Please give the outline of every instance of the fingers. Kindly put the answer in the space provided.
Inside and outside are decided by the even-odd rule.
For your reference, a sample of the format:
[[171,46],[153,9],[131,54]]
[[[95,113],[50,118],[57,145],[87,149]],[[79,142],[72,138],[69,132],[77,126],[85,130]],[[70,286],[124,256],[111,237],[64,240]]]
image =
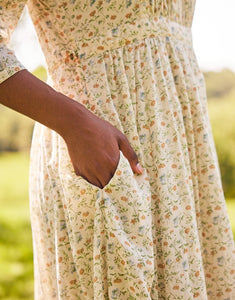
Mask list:
[[119,147],[123,154],[128,160],[133,171],[134,172],[138,174],[142,174],[144,170],[138,161],[138,158],[135,152],[131,146],[128,140],[125,135],[121,135],[119,141]]

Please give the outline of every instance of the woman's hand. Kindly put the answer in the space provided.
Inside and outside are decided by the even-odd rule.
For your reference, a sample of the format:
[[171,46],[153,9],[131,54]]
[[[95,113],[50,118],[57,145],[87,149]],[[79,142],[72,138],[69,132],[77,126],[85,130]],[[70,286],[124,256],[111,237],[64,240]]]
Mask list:
[[128,159],[133,172],[140,174],[144,171],[138,162],[137,156],[132,148],[126,136],[108,122],[99,118],[84,107],[77,103],[74,103],[73,113],[70,114],[68,122],[66,122],[61,134],[67,145],[70,157],[76,174],[83,177],[84,179],[102,189],[110,180],[113,176],[118,165],[120,153],[119,150],[121,150],[125,157]]
[[119,159],[120,149],[131,165],[133,172],[142,173],[143,169],[139,166],[137,157],[124,134],[109,123],[99,118],[77,102],[56,91],[46,84],[34,76],[26,70],[21,70],[0,84],[0,103],[1,103],[37,121],[54,130],[62,136],[66,142],[71,160],[76,174],[81,176],[91,183],[101,188],[105,186],[111,179],[116,169]]

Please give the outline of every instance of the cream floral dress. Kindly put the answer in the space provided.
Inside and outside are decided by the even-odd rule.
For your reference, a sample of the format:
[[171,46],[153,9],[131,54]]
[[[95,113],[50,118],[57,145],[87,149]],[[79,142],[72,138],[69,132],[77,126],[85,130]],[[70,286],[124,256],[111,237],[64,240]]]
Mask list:
[[192,45],[191,27],[195,4],[195,0],[46,0],[12,1],[0,0],[1,63],[0,68],[0,80],[4,81],[15,73],[24,68],[6,45],[26,3],[33,21],[48,64],[48,72],[55,89],[80,102],[95,114],[111,123],[125,133],[145,170],[142,175],[134,175],[127,160],[121,152],[118,166],[112,180],[101,190],[75,174],[64,141],[59,135],[40,124],[36,123],[32,144],[30,178],[30,197],[34,252],[35,280],[35,300],[66,299],[107,299],[130,300],[138,299],[235,300],[235,247],[222,188],[219,168],[207,111],[207,101],[203,76],[199,69]]

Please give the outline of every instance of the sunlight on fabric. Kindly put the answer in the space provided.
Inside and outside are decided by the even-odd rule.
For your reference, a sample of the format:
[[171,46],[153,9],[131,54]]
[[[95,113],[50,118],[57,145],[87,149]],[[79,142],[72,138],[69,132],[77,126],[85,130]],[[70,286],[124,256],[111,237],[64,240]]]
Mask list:
[[[197,0],[196,8],[192,30],[194,47],[199,64],[202,70],[208,71],[212,70],[216,71],[224,68],[228,68],[235,71],[235,41],[234,37],[235,31],[235,20],[234,16],[235,12],[235,0],[226,0],[222,1],[218,0]],[[16,30],[13,35],[11,42],[11,46],[15,51],[18,58],[30,71],[34,70],[37,66],[41,65],[45,66],[46,64],[44,56],[42,52],[31,20],[26,9]]]

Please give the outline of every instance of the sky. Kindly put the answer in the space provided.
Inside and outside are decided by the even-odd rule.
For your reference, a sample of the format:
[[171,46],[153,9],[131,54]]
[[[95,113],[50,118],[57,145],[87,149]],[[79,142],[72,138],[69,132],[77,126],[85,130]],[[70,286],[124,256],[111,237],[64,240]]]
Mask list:
[[193,43],[195,52],[201,69],[206,70],[213,70],[217,71],[224,68],[229,68],[235,72],[235,0],[196,0],[196,6],[192,30],[193,36]]
[[[224,68],[229,68],[235,72],[235,0],[196,0],[196,6],[192,29],[193,37],[193,45],[200,68],[204,71],[218,71]],[[29,17],[26,17],[19,25],[13,35],[11,45],[15,51],[18,58],[24,65],[27,68],[32,71],[40,65],[46,65],[44,57],[41,50],[31,21]],[[24,43],[20,42],[24,39]]]

